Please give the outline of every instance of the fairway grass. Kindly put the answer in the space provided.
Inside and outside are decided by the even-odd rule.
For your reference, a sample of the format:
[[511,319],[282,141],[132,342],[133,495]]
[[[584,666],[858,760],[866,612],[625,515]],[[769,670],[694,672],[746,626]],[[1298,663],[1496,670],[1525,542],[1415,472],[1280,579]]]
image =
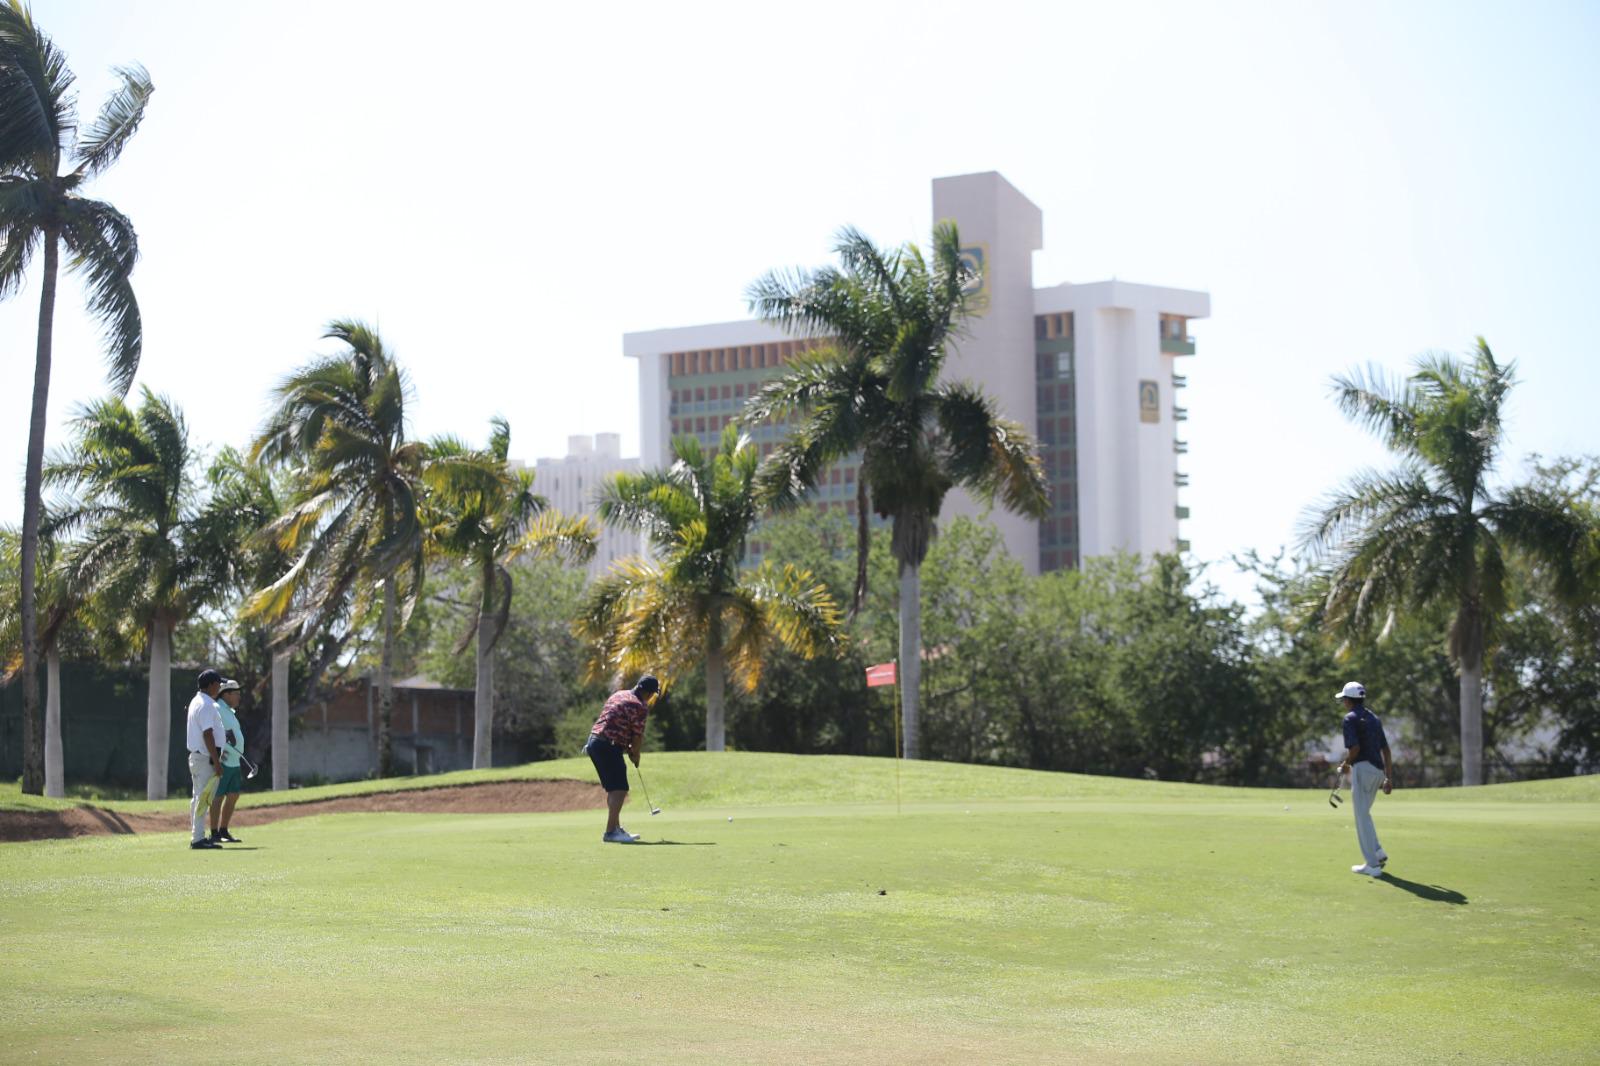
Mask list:
[[[904,766],[897,814],[893,763],[884,760],[674,752],[645,759],[659,818],[630,803],[624,822],[656,847],[600,845],[603,813],[477,815],[325,814],[251,827],[242,847],[191,853],[179,833],[0,845],[0,1063],[467,1063],[1579,1063],[1600,1061],[1600,782],[1590,779],[1380,796],[1375,815],[1395,876],[1377,882],[1348,873],[1358,856],[1348,807],[1330,811],[1323,792],[1223,789],[930,763]],[[567,760],[422,782],[591,776],[586,761]],[[107,805],[129,811],[177,809],[175,801]],[[295,791],[294,800],[350,793],[348,787]],[[0,807],[35,804],[0,792]]]

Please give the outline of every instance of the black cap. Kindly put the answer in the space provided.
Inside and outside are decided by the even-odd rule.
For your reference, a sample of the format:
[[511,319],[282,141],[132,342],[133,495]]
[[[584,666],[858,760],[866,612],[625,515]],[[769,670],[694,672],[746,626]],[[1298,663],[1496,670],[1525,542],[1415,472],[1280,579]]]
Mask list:
[[655,676],[647,674],[642,677],[634,687],[634,692],[654,693],[659,692],[661,687],[659,681]]
[[207,669],[198,675],[197,684],[197,689],[203,690],[214,684],[219,684],[224,680],[221,674],[215,669]]

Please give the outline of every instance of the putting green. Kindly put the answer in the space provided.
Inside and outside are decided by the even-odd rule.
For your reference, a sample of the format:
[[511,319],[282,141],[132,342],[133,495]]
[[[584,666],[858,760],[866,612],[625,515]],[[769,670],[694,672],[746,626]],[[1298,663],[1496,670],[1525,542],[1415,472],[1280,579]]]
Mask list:
[[[601,814],[435,816],[390,814],[317,815],[251,828],[242,847],[190,853],[180,833],[0,845],[0,1062],[754,1063],[1594,1062],[1600,1055],[1600,792],[1594,779],[1381,797],[1376,815],[1394,875],[1378,883],[1347,872],[1358,858],[1348,808],[1330,811],[1324,793],[1219,789],[937,764],[906,766],[896,814],[892,764],[880,760],[688,753],[646,757],[657,819],[631,805],[624,822],[654,846],[600,845]],[[587,764],[569,760],[453,779],[582,776]]]

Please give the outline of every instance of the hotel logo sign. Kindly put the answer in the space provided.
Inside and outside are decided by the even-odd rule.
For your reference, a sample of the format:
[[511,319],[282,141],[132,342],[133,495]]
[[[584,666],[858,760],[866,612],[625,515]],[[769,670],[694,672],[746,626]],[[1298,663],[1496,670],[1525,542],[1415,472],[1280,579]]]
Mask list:
[[1139,381],[1139,414],[1141,423],[1158,423],[1160,399],[1158,382],[1148,379]]
[[969,276],[962,290],[968,310],[975,315],[982,315],[989,307],[989,293],[988,250],[986,244],[978,244],[962,248],[959,253],[962,267]]

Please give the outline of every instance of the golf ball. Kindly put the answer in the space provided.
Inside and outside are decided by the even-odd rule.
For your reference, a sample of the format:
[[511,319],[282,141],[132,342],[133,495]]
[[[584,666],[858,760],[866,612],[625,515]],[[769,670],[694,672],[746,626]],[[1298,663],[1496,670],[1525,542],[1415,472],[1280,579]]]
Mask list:
[[1286,805],[1283,809],[1286,811],[1290,811],[1290,806]]
[[727,820],[731,822],[733,821],[733,817],[732,816],[728,816]]

